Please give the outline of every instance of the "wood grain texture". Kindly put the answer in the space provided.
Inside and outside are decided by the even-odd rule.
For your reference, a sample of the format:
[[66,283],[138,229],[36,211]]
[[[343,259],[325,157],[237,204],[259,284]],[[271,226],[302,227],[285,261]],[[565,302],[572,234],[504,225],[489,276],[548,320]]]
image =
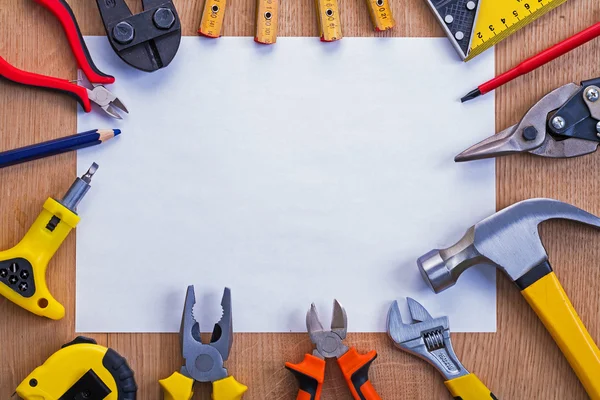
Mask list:
[[[586,394],[547,332],[510,282],[500,275],[498,281],[498,332],[494,334],[453,334],[454,346],[464,365],[479,376],[501,399],[586,399]],[[48,280],[52,292],[67,308],[67,317],[58,322],[37,318],[1,298],[0,307],[0,399],[8,399],[19,382],[34,368],[74,336],[75,282],[75,235],[71,235],[50,264]],[[497,160],[497,202],[499,208],[530,197],[552,197],[572,203],[600,215],[599,182],[600,156],[596,154],[573,160],[551,160],[522,155]],[[59,24],[51,14],[31,0],[0,0],[0,55],[20,68],[71,79],[76,77],[75,63]],[[600,236],[591,229],[564,222],[543,225],[542,236],[557,274],[592,336],[600,340],[600,297],[597,289],[600,284]],[[236,378],[250,387],[245,400],[294,399],[297,388],[294,377],[282,367],[285,361],[299,362],[312,347],[306,334],[236,334],[232,356],[226,365]],[[46,196],[62,196],[74,177],[76,160],[73,153],[0,170],[1,222],[0,246],[7,249],[19,240],[36,217]],[[0,86],[0,151],[75,133],[76,126],[75,102],[69,97],[14,85],[1,81]],[[351,334],[347,340],[361,351],[376,349],[380,355],[371,368],[371,381],[384,399],[450,399],[441,378],[431,366],[395,349],[384,334]],[[600,76],[600,40],[596,40],[524,77],[518,79],[497,91],[497,130],[513,125],[541,95],[565,83]],[[518,62],[600,20],[597,0],[570,0],[566,4],[516,34],[496,48],[498,72],[503,72]],[[100,343],[111,346],[129,359],[140,387],[138,399],[162,399],[157,379],[168,376],[181,365],[177,334],[93,334]],[[395,30],[374,34],[364,0],[339,0],[345,36],[442,36],[441,32],[422,0],[398,0],[391,3],[397,23]],[[317,36],[318,29],[312,0],[282,0],[280,11],[280,36]],[[254,0],[237,0],[229,3],[224,25],[224,35],[252,36],[254,32]],[[69,0],[84,34],[105,34],[93,0]],[[195,35],[200,19],[203,0],[175,0],[186,35]],[[323,400],[338,400],[351,398],[335,362],[328,364]],[[209,387],[198,385],[194,399],[209,399]],[[128,0],[135,13],[141,11],[141,1]],[[351,323],[353,310],[348,310]]]

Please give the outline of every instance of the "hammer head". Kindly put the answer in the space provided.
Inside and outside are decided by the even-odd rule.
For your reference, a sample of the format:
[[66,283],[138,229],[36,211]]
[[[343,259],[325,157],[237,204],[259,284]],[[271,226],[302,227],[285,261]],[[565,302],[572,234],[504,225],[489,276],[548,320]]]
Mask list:
[[545,221],[553,219],[562,219],[575,221],[588,225],[600,228],[600,218],[576,207],[557,200],[540,198],[521,201],[498,212],[469,228],[461,240],[449,248],[432,250],[418,259],[417,263],[424,279],[437,294],[454,285],[462,272],[473,265],[482,264],[491,264],[504,271],[514,282],[533,268],[547,260],[547,254],[539,236],[538,225]]

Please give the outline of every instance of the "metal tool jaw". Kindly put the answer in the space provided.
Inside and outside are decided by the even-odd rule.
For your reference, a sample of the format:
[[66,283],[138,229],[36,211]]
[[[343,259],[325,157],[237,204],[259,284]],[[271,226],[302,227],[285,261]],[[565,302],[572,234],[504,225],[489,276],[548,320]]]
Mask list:
[[171,0],[142,0],[143,12],[133,15],[124,0],[97,0],[97,5],[100,12],[109,41],[114,50],[121,59],[133,67],[144,71],[151,72],[167,66],[176,55],[181,41],[181,24],[175,6]]
[[347,316],[345,310],[337,300],[334,300],[332,319],[331,326],[331,330],[325,330],[320,320],[314,302],[307,313],[306,322],[309,335],[312,342],[316,345],[316,349],[313,351],[313,355],[322,359],[329,358],[338,358],[347,352],[349,348],[342,342],[346,338],[347,332]]
[[556,219],[570,220],[598,228],[600,228],[600,218],[574,206],[557,200],[538,198],[519,202],[498,212],[469,228],[461,240],[454,245],[444,249],[434,249],[421,257],[416,261],[424,279],[437,294],[454,285],[462,273],[469,267],[479,264],[490,264],[501,270],[518,284],[520,279],[527,278],[527,274],[535,268],[547,264],[548,258],[547,253],[539,236],[538,225],[544,221]]
[[423,306],[412,298],[407,298],[408,305],[412,320],[412,324],[404,324],[401,315],[397,301],[394,301],[389,310],[387,321],[387,331],[389,336],[398,348],[414,355],[430,363],[444,376],[446,381],[469,374],[458,359],[453,349],[450,338],[449,321],[446,316],[433,319]]
[[120,99],[106,88],[103,84],[93,84],[89,82],[82,70],[78,70],[78,76],[77,81],[79,85],[86,88],[89,100],[97,105],[110,116],[117,119],[122,119],[121,115],[119,114],[118,109],[126,113],[129,113],[128,109]]
[[181,374],[200,382],[213,382],[227,377],[229,372],[222,366],[228,358],[233,341],[231,301],[230,288],[225,288],[221,303],[223,313],[221,319],[215,324],[210,343],[205,345],[201,340],[199,323],[194,319],[193,308],[196,301],[195,297],[194,286],[190,285],[187,289],[180,332],[182,351],[185,363],[181,370]]
[[519,123],[493,136],[486,139],[464,151],[455,157],[456,162],[468,161],[495,157],[518,153],[528,152],[535,155],[551,158],[568,158],[580,156],[594,152],[600,143],[600,99],[600,88],[595,85],[600,85],[600,79],[584,82],[580,85],[569,83],[547,94],[530,109]]

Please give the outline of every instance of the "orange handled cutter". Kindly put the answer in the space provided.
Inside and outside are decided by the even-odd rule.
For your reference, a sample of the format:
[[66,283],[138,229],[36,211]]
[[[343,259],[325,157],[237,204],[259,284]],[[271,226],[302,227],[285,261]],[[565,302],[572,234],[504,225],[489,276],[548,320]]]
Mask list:
[[377,356],[375,350],[363,355],[359,354],[354,347],[348,348],[343,342],[347,333],[347,318],[345,310],[338,301],[334,299],[334,306],[331,326],[331,330],[326,331],[320,322],[314,302],[311,306],[306,318],[307,327],[311,340],[317,346],[312,354],[306,354],[303,361],[298,364],[286,363],[285,365],[297,378],[300,388],[296,400],[320,400],[325,371],[325,358],[336,358],[352,394],[355,400],[381,400],[368,378],[368,369]]

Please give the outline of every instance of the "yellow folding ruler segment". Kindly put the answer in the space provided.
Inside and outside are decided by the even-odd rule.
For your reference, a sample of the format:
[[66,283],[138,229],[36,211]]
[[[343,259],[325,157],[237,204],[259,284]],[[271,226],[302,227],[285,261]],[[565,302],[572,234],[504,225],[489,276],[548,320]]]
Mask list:
[[278,23],[278,4],[279,0],[257,0],[256,27],[255,42],[263,44],[271,44],[275,43],[277,39]]
[[498,43],[521,28],[567,1],[568,0],[480,0],[481,2],[477,19],[473,32],[470,50],[465,61],[470,60]]
[[212,38],[217,38],[221,36],[226,4],[226,0],[205,0],[205,2],[200,25],[198,33],[204,36]]
[[390,6],[389,5],[389,0],[366,0],[371,18],[373,24],[376,31],[384,31],[393,28],[395,24]]
[[316,0],[317,15],[319,26],[321,41],[328,42],[334,41],[342,39],[341,19],[337,0]]

